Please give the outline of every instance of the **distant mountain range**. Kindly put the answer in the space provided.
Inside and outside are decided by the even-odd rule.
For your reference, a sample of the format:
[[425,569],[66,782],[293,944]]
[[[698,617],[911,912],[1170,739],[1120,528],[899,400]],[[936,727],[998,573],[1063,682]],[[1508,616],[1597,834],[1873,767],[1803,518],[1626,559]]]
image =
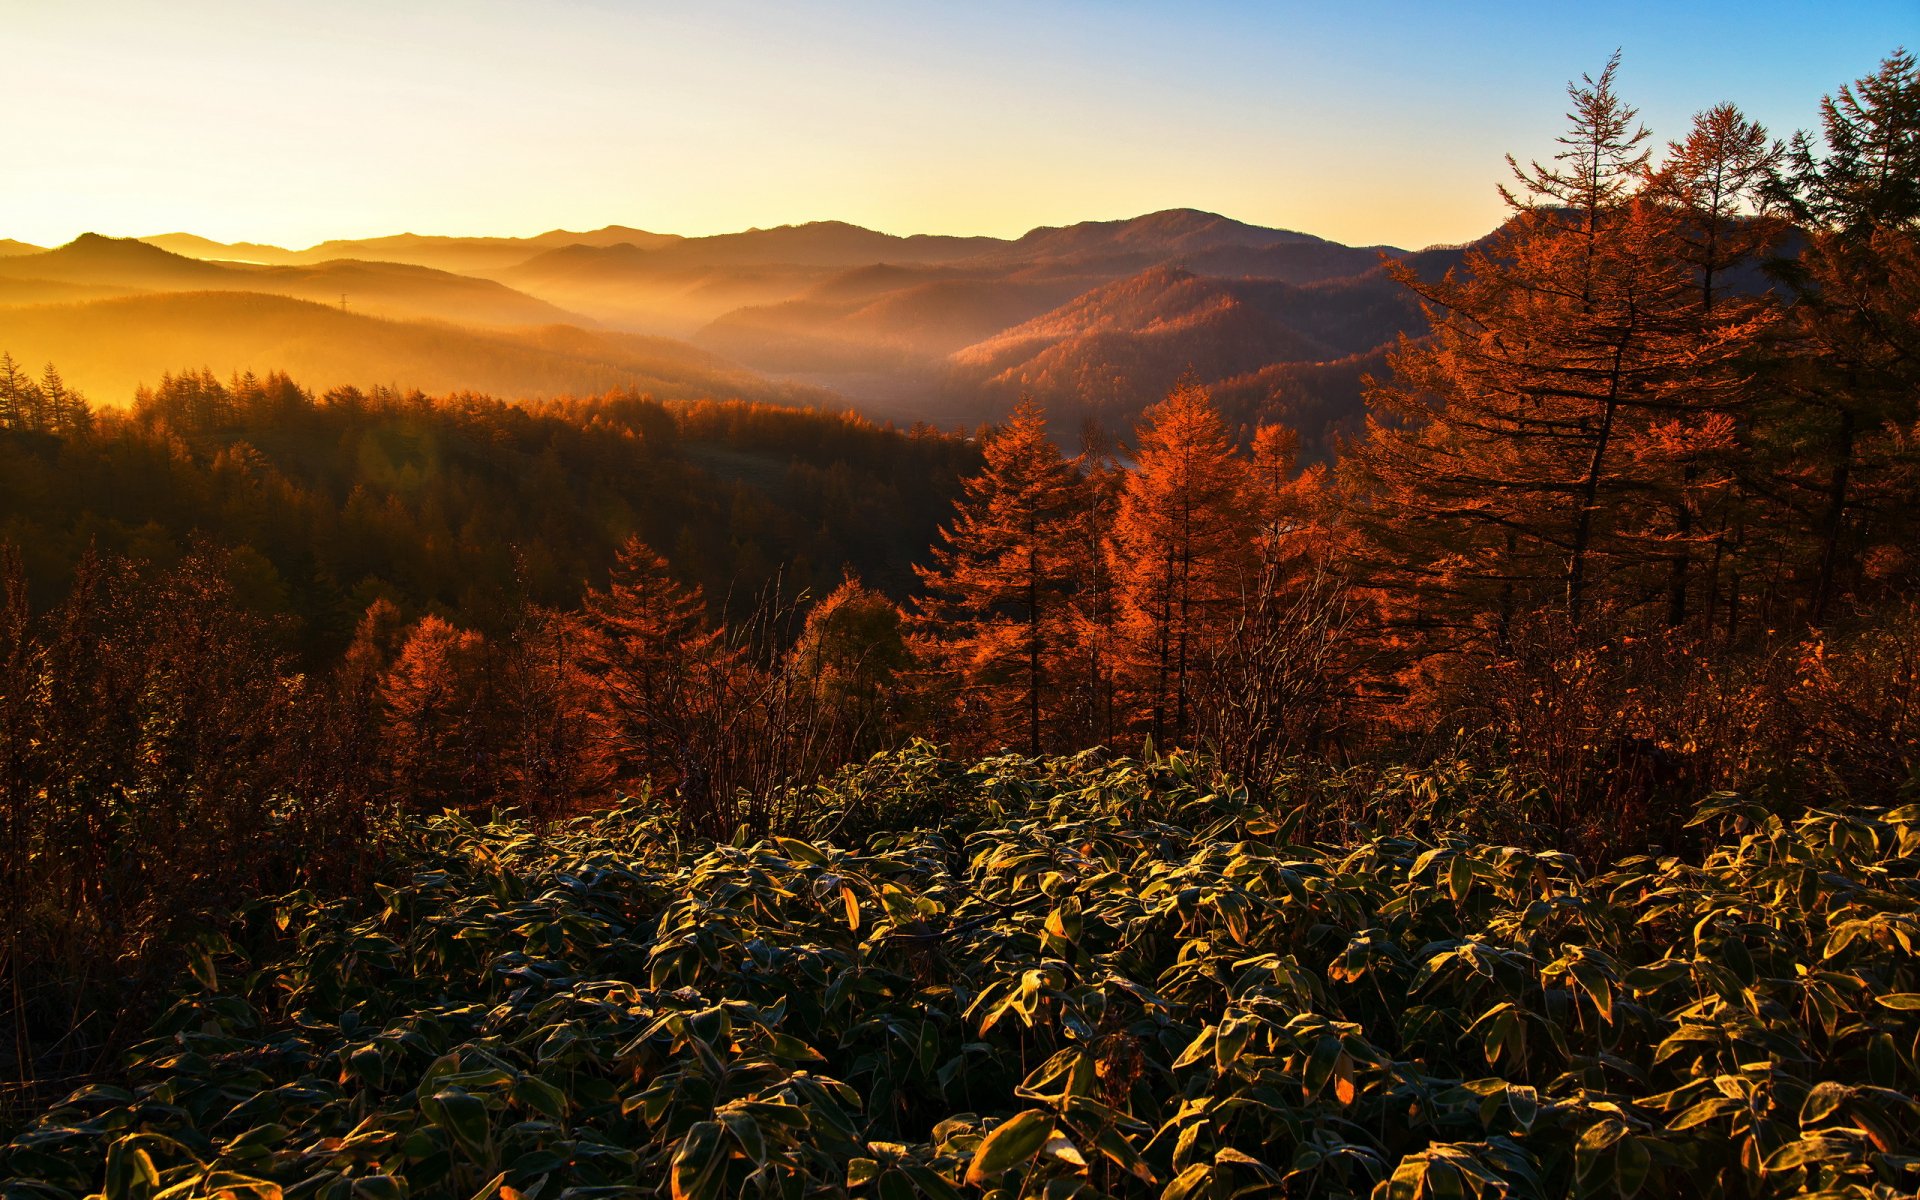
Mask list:
[[[401,236],[326,242],[301,250],[173,233],[135,240],[87,235],[54,250],[0,240],[0,346],[34,362],[52,356],[77,379],[154,378],[162,369],[300,367],[271,355],[306,357],[310,386],[374,380],[550,394],[606,379],[678,388],[683,382],[822,398],[832,388],[876,417],[971,422],[997,413],[1022,392],[1048,403],[1065,430],[1087,416],[1120,429],[1189,369],[1215,388],[1237,423],[1291,416],[1312,449],[1358,414],[1361,376],[1384,363],[1383,347],[1423,325],[1418,305],[1386,275],[1383,258],[1402,258],[1435,273],[1460,260],[1461,251],[1358,247],[1182,208],[1134,218],[1036,229],[1018,238],[890,235],[834,221],[693,238],[619,227],[514,238]],[[380,357],[362,349],[319,352],[332,339],[367,335],[344,315],[396,326],[443,323],[435,335],[382,333]],[[559,327],[594,347],[585,357],[540,358]],[[109,312],[140,350],[85,349],[77,329],[113,341]],[[46,352],[56,345],[118,364],[108,372]],[[307,302],[276,305],[204,298],[251,293]],[[463,371],[453,345],[466,344],[475,366]],[[146,337],[163,326],[172,341]],[[229,322],[199,331],[194,321]]]
[[[492,280],[409,264],[373,260],[333,259],[302,266],[262,265],[188,257],[136,239],[116,239],[87,234],[58,249],[0,257],[0,292],[13,304],[70,299],[61,292],[79,286],[95,296],[192,291],[262,292],[336,304],[381,316],[438,319],[462,324],[515,326],[581,322],[581,317]],[[52,285],[44,296],[36,291],[36,285]]]

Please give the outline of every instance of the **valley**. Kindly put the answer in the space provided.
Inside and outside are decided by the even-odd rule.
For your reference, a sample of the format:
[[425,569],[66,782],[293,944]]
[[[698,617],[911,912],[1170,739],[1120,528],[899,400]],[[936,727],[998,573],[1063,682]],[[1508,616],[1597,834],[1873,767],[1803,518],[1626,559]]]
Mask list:
[[187,368],[224,374],[286,368],[318,388],[376,383],[434,391],[474,390],[527,399],[631,387],[665,397],[708,395],[851,407],[876,420],[964,427],[1001,416],[1022,394],[1046,404],[1070,431],[1089,421],[1118,432],[1187,373],[1212,387],[1241,431],[1278,417],[1299,421],[1307,453],[1322,458],[1334,435],[1357,427],[1363,378],[1398,336],[1422,331],[1420,310],[1384,265],[1398,259],[1435,274],[1460,261],[1460,251],[1357,247],[1184,208],[1131,218],[1035,229],[1020,237],[896,236],[835,221],[690,238],[620,226],[518,238],[403,235],[334,240],[299,249],[173,233],[133,239],[88,234],[52,250],[12,241],[0,246],[0,304],[7,348],[24,362],[59,360],[77,385],[105,404],[124,403],[135,387]]

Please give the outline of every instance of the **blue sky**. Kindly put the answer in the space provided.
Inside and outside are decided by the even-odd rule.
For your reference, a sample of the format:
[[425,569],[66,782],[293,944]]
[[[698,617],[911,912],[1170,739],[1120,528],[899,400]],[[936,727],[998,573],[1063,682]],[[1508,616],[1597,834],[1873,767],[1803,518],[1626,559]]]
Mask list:
[[1920,45],[1920,1],[1565,5],[1525,3],[809,3],[439,0],[93,2],[0,1],[11,62],[0,83],[9,180],[0,189],[0,234],[48,245],[90,230],[130,236],[176,230],[289,244],[402,231],[515,234],[616,223],[690,235],[832,217],[897,232],[1017,233],[1029,227],[1188,205],[1358,243],[1424,244],[1473,238],[1499,218],[1503,155],[1546,156],[1563,122],[1565,83],[1622,50],[1621,89],[1660,139],[1680,136],[1692,112],[1729,99],[1782,135],[1815,122],[1819,97],[1874,68],[1898,44]]

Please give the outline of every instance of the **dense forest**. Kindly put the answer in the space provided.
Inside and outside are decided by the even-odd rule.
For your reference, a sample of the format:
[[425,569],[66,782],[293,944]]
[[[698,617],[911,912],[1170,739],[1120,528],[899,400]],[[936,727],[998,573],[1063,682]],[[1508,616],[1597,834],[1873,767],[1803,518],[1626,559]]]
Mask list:
[[1321,462],[1290,426],[1247,422],[1190,374],[1125,433],[1053,429],[1035,401],[969,436],[747,402],[661,402],[633,393],[525,404],[178,373],[111,411],[0,358],[0,893],[9,1125],[0,1192],[21,1197],[777,1196],[1006,1196],[1910,1196],[1920,1167],[1920,605],[1920,66],[1904,51],[1827,100],[1816,132],[1781,140],[1726,104],[1659,146],[1616,90],[1617,60],[1576,84],[1557,156],[1513,167],[1509,220],[1444,273],[1384,263],[1424,320],[1368,376],[1368,421]]
[[124,556],[155,567],[172,566],[198,546],[219,547],[241,603],[261,614],[293,618],[294,646],[310,655],[338,657],[370,603],[384,599],[416,617],[430,611],[493,629],[515,605],[575,606],[588,579],[603,577],[620,543],[635,536],[668,552],[683,577],[743,609],[778,579],[791,593],[830,591],[849,569],[900,595],[913,581],[906,567],[945,515],[958,478],[978,460],[965,440],[920,429],[900,433],[847,415],[742,403],[665,403],[633,393],[528,406],[479,397],[339,389],[315,398],[282,374],[218,381],[204,371],[184,371],[138,393],[129,410],[93,410],[50,368],[36,380],[0,356],[0,538],[19,548],[43,605],[60,591],[86,556]]

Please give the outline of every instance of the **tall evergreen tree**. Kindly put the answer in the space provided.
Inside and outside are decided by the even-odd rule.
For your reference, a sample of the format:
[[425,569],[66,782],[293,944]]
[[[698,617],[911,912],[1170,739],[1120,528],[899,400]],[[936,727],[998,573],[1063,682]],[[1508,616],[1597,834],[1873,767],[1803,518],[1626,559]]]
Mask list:
[[433,615],[414,625],[385,676],[382,691],[393,782],[402,804],[429,811],[449,806],[466,807],[482,800],[494,784],[480,726],[485,687],[484,642],[479,634],[457,628]]
[[708,767],[698,728],[703,705],[711,699],[713,675],[726,673],[732,658],[720,632],[709,625],[701,590],[678,582],[665,560],[637,537],[621,546],[606,589],[588,591],[583,603],[585,638],[579,654],[584,668],[598,680],[598,703],[619,777],[627,783],[647,780],[661,787],[677,787],[686,803],[701,807],[710,804]]
[[38,385],[41,408],[39,426],[49,431],[64,433],[76,431],[86,425],[86,419],[81,415],[85,409],[85,399],[67,387],[55,364],[47,362]]
[[1061,710],[1062,691],[1071,684],[1074,613],[1069,603],[1087,563],[1075,530],[1084,510],[1084,481],[1047,435],[1044,414],[1035,403],[1022,399],[1007,425],[986,440],[982,473],[965,480],[953,522],[943,530],[930,567],[915,567],[926,590],[917,614],[918,640],[931,661],[939,663],[960,688],[962,720],[990,737],[1040,753]]
[[1803,226],[1807,243],[1800,256],[1781,266],[1796,295],[1785,408],[1778,412],[1774,482],[1792,498],[1787,510],[1801,512],[1816,547],[1807,608],[1815,624],[1826,620],[1840,595],[1864,584],[1863,569],[1881,547],[1898,555],[1916,536],[1910,466],[1920,392],[1920,262],[1920,64],[1904,50],[1888,58],[1875,73],[1841,89],[1822,105],[1822,147],[1804,134],[1794,140],[1778,197]]
[[27,429],[35,427],[35,417],[40,401],[34,381],[20,366],[10,353],[0,353],[0,429]]
[[1650,179],[1649,193],[1657,201],[1676,208],[1678,253],[1697,271],[1701,309],[1709,314],[1734,285],[1728,274],[1753,263],[1783,235],[1779,222],[1764,218],[1759,212],[1785,154],[1785,147],[1731,104],[1718,104],[1696,115],[1685,139],[1669,143],[1665,158]]
[[1516,611],[1552,605],[1577,625],[1591,610],[1596,589],[1635,603],[1672,575],[1676,549],[1703,536],[1689,521],[1691,499],[1674,500],[1676,477],[1731,436],[1725,415],[1743,400],[1732,365],[1744,343],[1733,328],[1709,329],[1700,319],[1694,273],[1681,256],[1674,207],[1644,193],[1646,134],[1614,89],[1617,57],[1596,77],[1571,86],[1571,125],[1554,166],[1514,167],[1522,192],[1506,193],[1515,213],[1486,248],[1469,253],[1464,271],[1430,283],[1402,266],[1396,274],[1421,296],[1435,327],[1430,340],[1403,343],[1392,359],[1394,379],[1372,391],[1369,434],[1344,464],[1358,515],[1372,536],[1378,578],[1388,589],[1420,598],[1415,621],[1503,646]]
[[1135,464],[1121,491],[1111,548],[1120,593],[1123,637],[1139,720],[1157,740],[1185,737],[1192,729],[1193,677],[1203,664],[1202,650],[1211,630],[1242,597],[1249,582],[1252,523],[1247,507],[1245,463],[1236,456],[1224,422],[1205,388],[1190,377],[1180,382],[1164,400],[1146,411],[1138,428]]
[[1672,253],[1693,276],[1697,293],[1691,306],[1681,303],[1673,314],[1682,335],[1702,347],[1717,343],[1740,352],[1722,356],[1699,377],[1681,382],[1714,392],[1711,405],[1696,405],[1690,419],[1656,420],[1641,456],[1652,471],[1649,496],[1668,518],[1652,525],[1649,550],[1666,558],[1666,625],[1679,628],[1697,614],[1704,633],[1722,616],[1738,625],[1738,609],[1729,590],[1723,603],[1723,573],[1743,567],[1754,519],[1749,474],[1753,408],[1761,393],[1753,357],[1780,311],[1773,293],[1757,286],[1763,256],[1784,237],[1785,224],[1768,213],[1767,195],[1785,148],[1731,104],[1718,104],[1696,115],[1685,139],[1669,143],[1664,160],[1648,179],[1645,203],[1662,208],[1671,223]]

